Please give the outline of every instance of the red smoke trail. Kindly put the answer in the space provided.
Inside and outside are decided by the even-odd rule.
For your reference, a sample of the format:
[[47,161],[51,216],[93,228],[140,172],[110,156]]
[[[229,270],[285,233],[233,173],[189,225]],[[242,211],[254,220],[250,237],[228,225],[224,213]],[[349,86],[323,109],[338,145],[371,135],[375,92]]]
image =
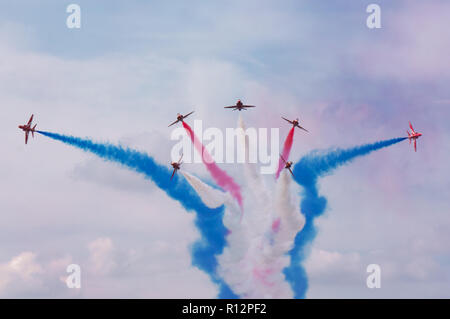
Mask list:
[[[292,127],[288,134],[284,144],[283,150],[281,154],[285,161],[288,161],[293,142],[293,138],[294,132],[295,127]],[[276,178],[277,180],[280,174],[280,173],[285,166],[284,162],[280,157],[279,162],[278,169],[276,173]]]
[[197,150],[202,156],[202,160],[206,167],[217,184],[225,190],[230,192],[232,196],[236,199],[242,209],[243,205],[242,201],[242,197],[240,187],[235,181],[222,170],[218,167],[209,153],[195,135],[190,126],[183,121],[182,123],[184,127],[188,133],[194,146]]

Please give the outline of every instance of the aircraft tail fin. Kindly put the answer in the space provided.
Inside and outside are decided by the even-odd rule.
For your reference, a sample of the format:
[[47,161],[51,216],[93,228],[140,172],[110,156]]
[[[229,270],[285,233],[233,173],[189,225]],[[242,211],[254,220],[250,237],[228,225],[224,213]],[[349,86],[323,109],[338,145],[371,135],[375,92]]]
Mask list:
[[34,135],[35,129],[37,125],[36,123],[33,127],[31,133],[32,131],[32,136],[34,139]]

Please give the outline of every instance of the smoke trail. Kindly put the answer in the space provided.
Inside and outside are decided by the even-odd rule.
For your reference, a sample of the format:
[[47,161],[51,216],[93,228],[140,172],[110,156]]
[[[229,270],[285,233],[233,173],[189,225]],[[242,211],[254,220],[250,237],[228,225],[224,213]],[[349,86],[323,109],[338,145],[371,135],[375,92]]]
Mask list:
[[[288,161],[293,142],[293,139],[295,127],[292,127],[288,134],[284,143],[283,151],[282,152],[282,156],[286,162],[287,161]],[[281,157],[279,160],[278,169],[276,173],[276,179],[278,179],[281,171],[284,167],[284,162]]]
[[[231,232],[226,238],[228,244],[225,248],[223,254],[218,257],[219,265],[218,272],[236,293],[243,298],[292,298],[294,294],[289,284],[285,279],[283,271],[290,264],[290,257],[287,253],[292,248],[295,236],[302,228],[304,221],[291,201],[290,178],[283,173],[278,181],[276,191],[267,188],[255,165],[248,162],[249,142],[245,135],[241,135],[239,144],[246,155],[246,160],[243,167],[246,184],[246,194],[245,209],[246,213],[241,223],[224,223],[230,227]],[[238,126],[244,133],[245,127],[241,117],[239,117]],[[224,220],[228,215],[228,205],[226,205]]]
[[206,184],[196,177],[186,172],[181,171],[180,173],[185,177],[188,182],[197,193],[200,197],[202,201],[207,207],[212,208],[216,208],[222,206],[226,202],[228,193],[225,193]]
[[222,170],[218,167],[209,153],[204,146],[198,139],[195,135],[190,126],[183,121],[182,123],[184,127],[188,133],[194,146],[202,157],[202,159],[207,169],[217,184],[225,190],[230,192],[232,196],[236,199],[242,209],[243,204],[241,192],[240,187],[226,172]]
[[170,181],[171,171],[167,168],[159,164],[151,157],[145,153],[122,147],[109,144],[96,143],[88,139],[83,139],[71,136],[67,136],[43,131],[36,131],[43,135],[92,153],[106,160],[118,163],[141,174],[150,179],[171,198],[177,200],[186,210],[197,212],[196,216],[195,223],[200,231],[202,238],[192,246],[192,264],[210,275],[210,279],[219,286],[219,298],[235,298],[237,297],[221,278],[217,274],[216,270],[217,266],[217,261],[216,256],[222,253],[225,245],[225,235],[227,231],[223,224],[222,219],[224,211],[223,206],[215,209],[211,209],[204,205],[194,190],[190,187],[185,178],[175,175],[172,181]]
[[275,204],[277,215],[277,217],[272,225],[272,229],[274,234],[274,245],[280,245],[278,249],[284,253],[288,253],[292,248],[294,243],[294,239],[297,234],[303,227],[305,223],[305,217],[301,214],[299,214],[296,207],[293,202],[291,191],[291,185],[292,175],[286,170],[281,172],[280,177],[277,182],[275,196]]
[[344,150],[340,149],[335,149],[324,153],[322,152],[314,151],[300,159],[300,160],[294,167],[294,180],[303,187],[303,198],[300,205],[301,211],[306,216],[306,222],[304,228],[296,235],[294,248],[290,251],[291,263],[284,271],[287,279],[291,284],[296,298],[304,298],[308,287],[308,282],[305,270],[301,264],[305,260],[307,253],[307,244],[311,243],[317,233],[314,223],[314,219],[322,214],[325,210],[327,203],[325,196],[320,196],[317,185],[317,179],[329,173],[334,169],[351,161],[356,157],[363,156],[380,149],[401,142],[407,138],[397,138],[360,146]]
[[[234,220],[232,210],[229,214],[228,204],[226,207],[224,217],[224,223],[230,230],[230,234],[226,237],[227,245],[224,250],[223,254],[218,257],[219,265],[219,273],[235,292],[243,298],[255,298],[265,296],[267,288],[263,287],[269,285],[274,290],[270,283],[266,281],[264,277],[259,275],[264,273],[255,258],[255,253],[266,228],[267,220],[271,210],[270,194],[266,190],[264,186],[259,173],[255,164],[251,164],[248,159],[249,155],[248,138],[243,134],[238,134],[238,147],[242,147],[245,155],[244,174],[246,182],[246,197],[245,208],[246,214],[239,223]],[[241,116],[238,117],[238,126],[244,133],[245,129]]]
[[246,217],[247,222],[252,224],[251,231],[257,236],[262,234],[266,229],[265,221],[271,216],[273,209],[271,201],[271,194],[264,183],[264,182],[258,168],[257,164],[251,163],[249,159],[250,155],[249,146],[250,142],[247,135],[245,135],[245,125],[241,116],[239,114],[237,127],[241,129],[238,134],[238,147],[242,148],[245,155],[244,170],[244,175],[248,192],[250,193],[246,196],[250,196],[249,205],[249,212]]
[[[240,210],[236,203],[236,195],[222,185],[230,193],[224,193],[209,186],[190,174],[184,173],[178,175],[170,182],[171,170],[156,163],[153,158],[144,153],[108,144],[95,143],[88,139],[83,139],[46,132],[38,131],[39,133],[95,154],[106,160],[116,162],[144,175],[152,180],[172,198],[180,202],[185,209],[197,211],[195,223],[203,238],[192,246],[193,265],[208,273],[210,277],[219,287],[219,298],[237,298],[238,296],[250,298],[305,298],[308,283],[305,270],[301,264],[307,256],[306,246],[315,238],[316,232],[313,220],[323,213],[327,203],[325,197],[318,195],[317,180],[339,166],[349,162],[355,158],[399,142],[406,138],[392,139],[345,150],[337,149],[322,153],[315,151],[302,158],[294,167],[295,181],[303,187],[301,206],[301,212],[306,216],[304,221],[291,202],[290,187],[291,176],[284,170],[277,182],[275,196],[265,196],[269,191],[251,164],[244,165],[249,192],[254,198],[246,203],[249,212],[241,223],[238,216]],[[191,139],[199,150],[205,155],[203,145],[197,141],[191,129]],[[240,127],[245,127],[240,118]],[[249,146],[245,142],[246,152]],[[206,162],[210,155],[206,153]]]

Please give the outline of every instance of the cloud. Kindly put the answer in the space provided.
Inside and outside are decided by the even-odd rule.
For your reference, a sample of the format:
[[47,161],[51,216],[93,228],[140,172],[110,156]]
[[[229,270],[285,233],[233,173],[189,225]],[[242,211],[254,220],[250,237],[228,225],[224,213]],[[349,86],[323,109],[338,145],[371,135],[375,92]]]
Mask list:
[[99,238],[92,242],[88,246],[90,254],[90,259],[91,271],[95,273],[109,273],[117,267],[117,263],[113,259],[114,249],[112,241],[110,238]]
[[313,249],[305,264],[308,274],[324,283],[341,283],[347,281],[349,277],[354,279],[355,276],[359,278],[358,274],[362,273],[364,269],[361,261],[361,257],[357,252],[349,253],[342,253],[334,251],[328,251],[320,249]]
[[16,294],[24,290],[31,289],[42,286],[42,282],[38,279],[39,275],[43,273],[43,269],[36,261],[36,255],[31,252],[24,252],[14,257],[9,261],[0,265],[0,295],[5,296],[12,294]]
[[438,77],[450,77],[450,64],[447,58],[450,52],[450,31],[447,24],[447,13],[450,8],[448,3],[440,1],[431,1],[426,3],[418,3],[404,2],[399,9],[394,11],[387,8],[382,12],[387,14],[384,19],[386,23],[381,32],[386,32],[386,35],[379,40],[374,41],[363,49],[366,52],[360,52],[363,59],[360,65],[362,69],[372,76],[385,78],[391,76],[400,81],[433,81]]

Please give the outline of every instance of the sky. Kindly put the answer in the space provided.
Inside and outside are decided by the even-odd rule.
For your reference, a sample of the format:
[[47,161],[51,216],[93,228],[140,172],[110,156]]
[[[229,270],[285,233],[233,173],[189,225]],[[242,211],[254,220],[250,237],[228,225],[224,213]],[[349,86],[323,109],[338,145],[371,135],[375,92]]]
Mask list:
[[[0,1],[0,95],[2,150],[0,163],[0,298],[25,298],[215,298],[219,290],[205,273],[191,265],[190,247],[200,236],[193,217],[143,176],[39,135],[24,145],[23,133],[16,128],[34,114],[38,129],[117,143],[147,152],[159,162],[169,165],[171,145],[169,124],[177,112],[186,113],[195,109],[195,119],[202,119],[204,127],[236,127],[236,114],[222,109],[240,99],[258,107],[243,115],[247,125],[255,127],[279,127],[282,139],[289,130],[279,117],[300,117],[310,134],[296,133],[291,158],[294,162],[312,150],[352,146],[406,135],[409,120],[422,134],[416,154],[406,141],[359,159],[319,181],[320,192],[328,197],[328,211],[316,221],[319,231],[305,264],[309,280],[308,298],[450,298],[450,202],[449,137],[450,99],[450,37],[448,1],[375,1],[381,8],[381,29],[369,29],[366,25],[368,1],[207,1],[38,1]],[[82,289],[70,289],[65,285],[66,267],[73,262],[82,268]],[[66,28],[66,8],[71,2],[81,6],[81,29]],[[367,265],[374,263],[381,265],[381,289],[366,288]],[[208,174],[201,164],[189,164],[189,171],[208,180]],[[239,181],[236,165],[220,164]],[[299,187],[293,186],[292,192],[299,194]]]

